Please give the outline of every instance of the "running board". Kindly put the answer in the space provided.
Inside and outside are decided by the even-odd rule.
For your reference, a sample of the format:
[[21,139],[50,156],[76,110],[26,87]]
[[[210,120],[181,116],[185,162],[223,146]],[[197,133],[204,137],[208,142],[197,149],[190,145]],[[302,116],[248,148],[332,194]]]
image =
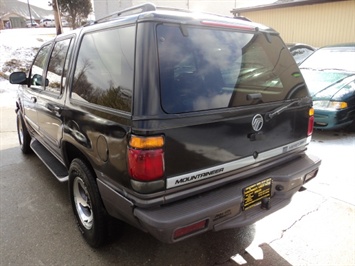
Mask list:
[[37,140],[32,140],[30,145],[35,154],[36,154],[39,158],[47,167],[52,173],[60,182],[64,182],[68,180],[68,171],[64,165],[54,156]]

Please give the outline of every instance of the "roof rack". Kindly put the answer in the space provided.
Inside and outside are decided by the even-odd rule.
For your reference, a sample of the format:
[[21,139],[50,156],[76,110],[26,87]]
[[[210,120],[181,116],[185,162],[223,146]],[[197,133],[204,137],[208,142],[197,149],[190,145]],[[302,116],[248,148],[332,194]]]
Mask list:
[[157,8],[154,4],[150,3],[146,3],[144,4],[135,6],[125,9],[115,12],[109,15],[99,19],[94,22],[94,24],[96,24],[100,22],[108,21],[109,20],[114,19],[123,15],[124,14],[137,14],[149,11],[153,11],[157,10]]
[[[151,3],[147,3],[131,7],[118,11],[117,11],[109,15],[99,19],[91,23],[89,23],[83,26],[86,26],[99,23],[116,19],[121,16],[126,15],[139,14],[144,12],[160,10],[179,11],[193,13],[193,11],[186,9],[162,6],[156,6],[155,4]],[[203,12],[205,14],[213,15],[221,17],[230,18],[232,18],[231,17]],[[237,16],[233,18],[244,20],[246,21],[250,21],[250,20],[244,17],[239,17]]]
[[250,22],[251,22],[253,21],[248,18],[243,16],[235,16],[232,18],[242,20]]

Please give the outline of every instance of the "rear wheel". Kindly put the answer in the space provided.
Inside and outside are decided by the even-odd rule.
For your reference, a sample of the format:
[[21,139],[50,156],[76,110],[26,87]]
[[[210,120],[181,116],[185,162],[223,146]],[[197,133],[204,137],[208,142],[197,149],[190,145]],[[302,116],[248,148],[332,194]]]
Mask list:
[[18,111],[17,114],[17,130],[20,147],[22,151],[24,154],[28,154],[32,152],[31,148],[30,147],[31,137],[28,132],[27,128],[24,122],[20,111]]
[[80,159],[74,159],[69,170],[69,193],[72,206],[79,229],[88,244],[93,247],[98,247],[104,244],[106,239],[107,227],[107,215],[102,202],[95,179],[94,175],[90,168]]

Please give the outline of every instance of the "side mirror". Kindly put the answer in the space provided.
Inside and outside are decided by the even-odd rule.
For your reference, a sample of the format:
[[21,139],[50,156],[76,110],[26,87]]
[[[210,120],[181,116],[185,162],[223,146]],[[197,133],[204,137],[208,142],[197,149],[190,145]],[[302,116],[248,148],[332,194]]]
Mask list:
[[9,81],[11,84],[18,84],[25,85],[27,84],[27,80],[26,73],[22,72],[12,72],[14,73],[10,74]]

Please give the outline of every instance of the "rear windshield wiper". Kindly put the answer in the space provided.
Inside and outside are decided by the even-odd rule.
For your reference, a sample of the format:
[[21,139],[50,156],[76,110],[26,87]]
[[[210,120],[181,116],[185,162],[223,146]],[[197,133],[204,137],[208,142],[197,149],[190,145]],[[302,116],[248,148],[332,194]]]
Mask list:
[[299,105],[309,103],[311,103],[311,98],[309,97],[305,97],[300,99],[284,105],[275,109],[272,111],[265,114],[265,120],[268,121],[272,119],[274,117],[278,115],[279,115],[290,107],[294,105]]
[[322,68],[318,70],[321,71],[338,71],[347,72],[349,71],[345,69],[335,68]]
[[304,67],[300,67],[300,70],[306,70],[319,71],[323,72],[321,71],[337,71],[346,72],[348,71],[344,69],[334,68],[318,68]]
[[316,68],[306,67],[300,67],[300,70],[307,70],[318,71],[320,70]]

